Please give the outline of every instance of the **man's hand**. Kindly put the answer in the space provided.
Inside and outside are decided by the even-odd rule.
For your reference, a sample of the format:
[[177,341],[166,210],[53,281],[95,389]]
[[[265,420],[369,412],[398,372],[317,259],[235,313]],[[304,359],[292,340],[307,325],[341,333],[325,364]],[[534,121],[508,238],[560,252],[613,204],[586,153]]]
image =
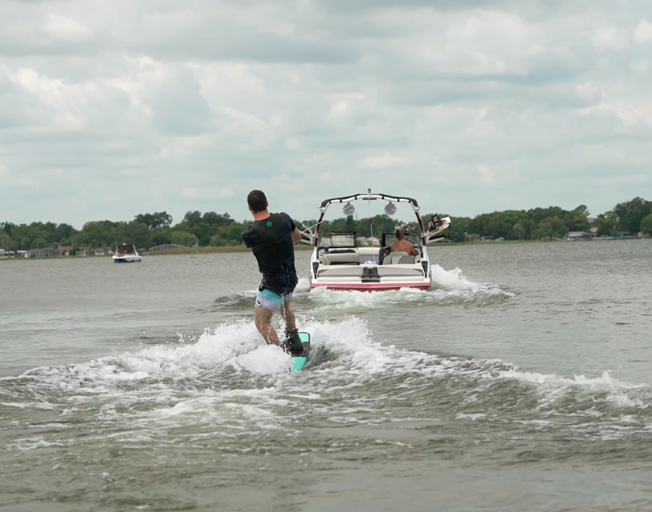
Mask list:
[[291,234],[294,244],[297,244],[301,239],[301,234],[295,226],[295,229]]

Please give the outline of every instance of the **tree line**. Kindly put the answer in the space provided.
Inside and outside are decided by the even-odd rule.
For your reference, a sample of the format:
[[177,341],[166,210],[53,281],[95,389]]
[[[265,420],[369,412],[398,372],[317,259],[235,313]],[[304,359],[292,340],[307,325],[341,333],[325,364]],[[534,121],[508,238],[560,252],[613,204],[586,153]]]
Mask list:
[[450,230],[451,239],[458,241],[466,241],[465,234],[474,234],[482,237],[501,238],[508,240],[540,240],[562,238],[572,231],[587,231],[595,227],[596,236],[636,236],[641,230],[648,235],[652,234],[652,202],[637,197],[629,201],[618,203],[613,209],[598,215],[590,220],[590,213],[584,204],[570,211],[556,206],[523,210],[509,210],[478,215],[474,218],[456,217]]
[[[0,248],[14,251],[49,247],[72,246],[74,251],[88,248],[113,247],[123,242],[132,243],[139,248],[147,248],[158,245],[175,244],[186,246],[233,246],[242,244],[241,233],[250,225],[251,221],[237,222],[226,213],[190,211],[186,213],[182,221],[173,225],[173,217],[164,211],[150,214],[138,214],[131,222],[115,222],[108,220],[87,222],[80,231],[67,223],[37,222],[19,225],[9,222],[0,223]],[[635,235],[640,231],[652,235],[652,202],[637,197],[629,201],[617,204],[613,209],[596,216],[590,225],[588,209],[583,204],[570,211],[555,206],[526,210],[509,210],[478,215],[473,218],[465,217],[454,217],[452,227],[448,230],[451,241],[466,241],[470,234],[494,239],[501,238],[508,240],[538,240],[564,237],[569,231],[585,231],[593,227],[597,228],[597,235]],[[322,233],[333,231],[355,231],[357,236],[364,237],[393,231],[395,226],[404,222],[384,215],[378,215],[370,218],[355,219],[351,216],[323,222]],[[313,219],[295,223],[299,226],[312,226],[317,222]],[[423,216],[426,223],[431,214]]]

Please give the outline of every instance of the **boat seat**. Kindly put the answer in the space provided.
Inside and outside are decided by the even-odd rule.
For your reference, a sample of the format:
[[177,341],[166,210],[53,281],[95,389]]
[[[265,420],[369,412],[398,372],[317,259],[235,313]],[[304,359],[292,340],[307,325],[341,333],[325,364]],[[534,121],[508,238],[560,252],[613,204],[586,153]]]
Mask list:
[[330,267],[320,266],[318,272],[318,278],[327,277],[340,277],[338,276],[355,277],[361,280],[363,272],[363,267],[357,266],[342,266],[336,265]]
[[361,278],[358,276],[329,276],[325,277],[320,275],[319,279],[320,283],[340,283],[338,284],[345,283],[358,284],[361,282]]
[[324,265],[340,265],[344,264],[348,265],[359,264],[360,260],[358,253],[353,252],[351,253],[329,253],[320,255],[320,262]]
[[404,251],[395,251],[397,252],[392,252],[388,255],[384,257],[383,264],[385,265],[408,264],[413,264],[417,263],[416,259],[417,257],[409,255]]
[[407,252],[403,251],[394,251],[385,256],[383,261],[383,265],[394,265],[399,263],[402,257],[408,256]]
[[401,276],[423,277],[424,274],[422,266],[418,264],[403,264],[405,265],[388,266],[382,265],[378,267],[378,272],[380,277]]

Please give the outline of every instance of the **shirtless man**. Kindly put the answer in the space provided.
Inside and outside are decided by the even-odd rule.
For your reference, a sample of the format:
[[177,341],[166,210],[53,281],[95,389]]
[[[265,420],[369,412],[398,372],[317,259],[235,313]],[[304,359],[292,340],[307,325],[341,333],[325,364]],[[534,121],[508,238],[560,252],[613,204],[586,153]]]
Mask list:
[[255,322],[257,328],[268,344],[280,345],[279,338],[271,323],[273,313],[280,309],[286,324],[286,337],[283,342],[287,341],[292,355],[300,355],[304,349],[296,327],[294,314],[290,307],[290,301],[298,280],[294,263],[294,245],[302,238],[290,216],[285,213],[269,213],[268,202],[264,193],[255,189],[247,197],[248,206],[255,220],[241,235],[246,246],[250,248],[257,260],[262,279],[256,299]]

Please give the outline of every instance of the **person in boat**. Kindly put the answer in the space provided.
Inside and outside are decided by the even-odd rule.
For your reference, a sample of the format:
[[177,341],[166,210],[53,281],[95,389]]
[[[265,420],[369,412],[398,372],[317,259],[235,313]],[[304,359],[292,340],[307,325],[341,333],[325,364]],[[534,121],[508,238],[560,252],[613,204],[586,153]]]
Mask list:
[[404,232],[400,229],[396,229],[394,233],[396,240],[391,246],[391,251],[394,252],[401,251],[406,252],[410,256],[416,256],[417,253],[412,243],[404,239]]
[[288,344],[292,355],[298,355],[304,350],[295,323],[295,317],[290,305],[292,294],[298,282],[294,261],[294,245],[302,238],[290,216],[285,213],[269,213],[268,202],[264,192],[254,189],[247,197],[248,207],[255,220],[241,235],[246,246],[251,249],[256,258],[262,279],[256,299],[255,316],[256,327],[268,344],[280,345],[279,337],[271,323],[273,314],[280,309],[286,325],[286,337],[283,343]]

